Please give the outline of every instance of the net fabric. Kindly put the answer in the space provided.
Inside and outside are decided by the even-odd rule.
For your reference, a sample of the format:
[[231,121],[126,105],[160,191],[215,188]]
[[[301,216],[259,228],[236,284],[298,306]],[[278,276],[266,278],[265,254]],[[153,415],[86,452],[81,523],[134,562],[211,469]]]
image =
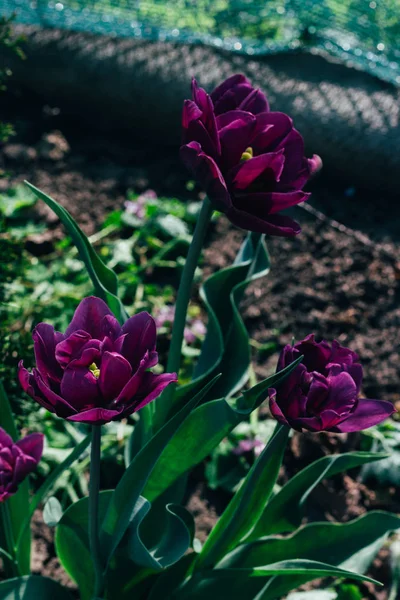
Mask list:
[[322,51],[338,57],[347,63],[375,74],[382,79],[400,87],[400,0],[118,0],[0,0],[0,15],[16,14],[17,22],[28,24],[124,37],[132,37],[162,41],[180,41],[190,43],[203,43],[235,52],[250,55],[269,54],[284,51],[293,51],[305,48],[315,52]]

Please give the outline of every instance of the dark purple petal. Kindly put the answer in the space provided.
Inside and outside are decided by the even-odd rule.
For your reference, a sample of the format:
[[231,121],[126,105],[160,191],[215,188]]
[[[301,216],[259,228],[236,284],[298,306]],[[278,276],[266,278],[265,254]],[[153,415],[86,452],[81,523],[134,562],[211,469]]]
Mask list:
[[28,435],[17,442],[16,445],[23,453],[31,457],[37,463],[39,462],[42,456],[43,452],[44,438],[43,434],[39,433],[34,433],[29,435]]
[[112,315],[106,315],[103,320],[101,325],[102,329],[102,338],[107,337],[113,341],[117,339],[121,334],[122,330],[120,325],[117,319]]
[[78,358],[81,354],[83,348],[91,338],[90,334],[83,330],[75,331],[68,337],[55,346],[55,357],[59,364],[64,368],[74,359]]
[[236,208],[250,212],[263,219],[268,219],[270,214],[275,214],[280,211],[305,201],[309,198],[310,194],[300,191],[295,192],[279,193],[276,192],[260,193],[251,193],[244,196],[235,198],[235,206]]
[[326,409],[334,410],[339,414],[346,414],[353,409],[357,401],[357,387],[351,376],[347,372],[343,372],[336,375],[330,375],[326,378],[329,384],[329,394],[324,407]]
[[323,410],[328,399],[329,393],[330,392],[329,381],[325,376],[317,372],[313,372],[311,384],[307,394],[306,411],[303,412],[303,416],[306,412],[310,415],[317,415]]
[[236,169],[233,179],[233,183],[235,190],[245,190],[258,178],[267,176],[268,180],[272,182],[279,181],[285,162],[283,151],[275,153],[262,154],[244,162]]
[[355,409],[345,420],[334,428],[334,431],[341,433],[348,433],[363,430],[380,423],[392,415],[396,411],[391,403],[387,401],[364,399],[359,399]]
[[154,352],[156,345],[156,337],[157,333],[155,321],[147,312],[143,311],[128,319],[122,328],[122,332],[125,336],[121,348],[121,353],[130,363],[134,371],[137,369],[142,359],[147,351]]
[[61,396],[76,410],[73,412],[79,412],[100,403],[100,392],[97,379],[91,371],[86,367],[75,366],[75,361],[72,361],[65,371],[61,384]]
[[308,166],[309,176],[313,176],[314,175],[323,167],[322,159],[317,155],[315,153],[311,159],[306,159],[307,161]]
[[289,425],[289,423],[282,411],[277,403],[276,398],[277,393],[275,389],[272,388],[268,389],[269,399],[269,405],[270,411],[273,416],[277,421],[286,425]]
[[328,368],[331,363],[342,365],[351,365],[359,361],[359,356],[348,348],[341,346],[335,339],[332,343],[332,347],[331,354],[329,361]]
[[35,328],[32,334],[34,345],[35,358],[37,367],[42,376],[46,381],[50,380],[60,382],[62,375],[62,370],[56,360],[55,355],[55,350],[57,342],[63,337],[61,333],[55,332],[54,328],[50,325],[45,323],[39,323]]
[[295,347],[300,354],[304,355],[302,363],[305,365],[308,371],[316,371],[325,374],[327,374],[326,366],[330,360],[331,354],[331,347],[326,341],[316,342],[314,334],[310,334],[303,340],[295,344]]
[[93,408],[80,412],[67,418],[67,420],[75,422],[80,422],[87,423],[93,425],[100,425],[105,424],[115,419],[121,418],[122,414],[122,410],[114,410],[102,408]]
[[33,381],[34,399],[48,410],[55,413],[65,419],[69,414],[77,412],[75,408],[63,398],[52,390],[44,383],[36,369],[33,369],[32,375]]
[[217,210],[224,212],[231,207],[232,202],[224,179],[220,170],[214,160],[206,155],[202,150],[200,145],[195,142],[191,143],[181,147],[180,151],[180,155],[183,162],[193,173],[197,181],[202,185],[210,200],[215,206]]
[[238,111],[231,111],[222,115],[217,118],[217,124],[221,147],[221,160],[224,168],[228,169],[237,165],[241,158],[243,153],[250,144],[253,132],[256,125],[256,120],[254,116],[247,112],[236,110]]
[[227,216],[232,223],[242,229],[272,235],[286,237],[291,237],[300,233],[301,229],[298,223],[286,215],[272,215],[268,217],[268,220],[264,220],[244,211],[238,210],[233,207],[233,208],[226,212]]
[[239,110],[244,110],[256,115],[260,113],[267,112],[269,111],[269,105],[267,99],[261,90],[255,88],[241,103],[239,106]]
[[10,447],[13,445],[13,441],[11,437],[9,436],[5,430],[0,427],[0,449],[4,448],[5,447]]
[[115,399],[131,377],[132,371],[131,365],[126,358],[116,353],[105,352],[102,358],[99,380],[98,381],[103,399],[106,403]]
[[113,316],[111,312],[104,301],[99,298],[91,296],[83,299],[80,303],[75,312],[72,320],[65,333],[66,337],[78,330],[83,330],[89,333],[93,339],[102,339],[102,324],[104,317],[109,315]]
[[249,89],[252,89],[249,80],[242,74],[234,74],[225,80],[220,84],[211,92],[210,96],[214,104],[215,105],[223,96],[228,90],[235,89],[239,85],[247,85]]
[[[37,461],[31,457],[20,452],[20,454],[15,457],[15,461],[13,471],[13,476],[11,486],[16,490],[17,486],[31,473],[36,469],[37,465]],[[15,445],[14,448],[18,448]]]
[[156,375],[150,372],[145,372],[141,381],[141,385],[136,396],[133,404],[127,406],[123,414],[126,417],[142,408],[158,397],[169,384],[177,381],[177,377],[176,373],[167,373],[159,375]]
[[257,115],[256,120],[256,127],[254,133],[254,138],[252,141],[252,146],[257,154],[275,151],[278,147],[280,145],[284,147],[284,141],[293,129],[293,123],[291,118],[286,114],[279,112],[271,112]]
[[[188,123],[183,129],[183,144],[189,143],[195,141],[199,143],[205,153],[216,159],[220,153],[220,144],[215,122],[210,132],[200,118],[194,119],[190,117],[199,112],[201,117],[202,113],[194,103],[190,101],[186,101],[184,107],[184,121]],[[185,111],[192,113],[185,115]],[[192,105],[194,105],[195,109],[192,110]]]
[[[192,121],[188,124],[188,128],[190,131],[190,124],[195,123],[193,118],[196,113],[196,119],[202,122],[211,142],[212,147],[217,155],[220,153],[220,146],[212,100],[205,90],[199,87],[195,79],[192,80],[192,94],[194,103],[201,109],[201,115],[192,109],[191,113],[186,113],[185,118],[190,118]],[[186,141],[201,141],[196,138],[186,139]],[[189,131],[186,138],[190,138],[190,133]]]

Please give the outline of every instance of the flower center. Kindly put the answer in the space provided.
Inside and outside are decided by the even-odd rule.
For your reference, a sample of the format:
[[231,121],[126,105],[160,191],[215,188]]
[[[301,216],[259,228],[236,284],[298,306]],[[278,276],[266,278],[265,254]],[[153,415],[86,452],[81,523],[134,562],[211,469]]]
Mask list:
[[91,372],[92,372],[96,379],[98,379],[100,375],[100,370],[94,362],[88,367]]
[[253,157],[253,151],[252,147],[248,147],[243,153],[240,160],[242,161],[246,161],[252,159]]

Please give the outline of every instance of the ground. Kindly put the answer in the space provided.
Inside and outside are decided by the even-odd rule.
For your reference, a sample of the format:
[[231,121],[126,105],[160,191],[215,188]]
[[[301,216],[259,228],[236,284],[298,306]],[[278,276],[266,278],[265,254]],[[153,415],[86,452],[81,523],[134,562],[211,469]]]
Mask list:
[[[394,198],[383,197],[378,190],[352,189],[351,171],[347,181],[336,180],[332,174],[323,172],[309,187],[313,194],[308,207],[295,208],[295,214],[304,229],[296,239],[273,238],[267,241],[271,257],[271,274],[251,287],[242,304],[251,337],[261,344],[274,340],[277,350],[294,337],[300,339],[312,332],[319,338],[335,339],[359,353],[365,369],[363,391],[366,396],[391,400],[396,405],[400,405],[399,375],[400,265],[396,247],[400,233],[400,209]],[[173,195],[187,199],[195,193],[186,190],[187,174],[179,163],[176,148],[106,138],[76,123],[66,122],[58,112],[33,100],[28,108],[19,101],[6,105],[6,111],[18,134],[3,148],[1,161],[9,176],[0,181],[0,189],[27,179],[66,206],[88,234],[95,232],[109,212],[122,206],[128,187],[138,192],[151,188],[161,195]],[[400,511],[400,496],[394,487],[377,491],[358,481],[357,472],[334,479],[317,490],[308,509],[322,518],[348,520],[372,508]],[[282,481],[313,459],[326,453],[359,448],[361,436],[295,435],[288,451],[281,477]],[[227,498],[206,488],[201,468],[195,471],[188,505],[196,517],[198,536],[204,541]],[[233,260],[244,233],[232,227],[223,216],[210,230],[205,255],[208,272],[222,267]],[[34,521],[35,542],[34,571],[62,578],[54,556],[51,533],[40,524],[40,513]],[[38,256],[51,252],[54,241],[63,235],[58,219],[42,204],[38,209],[41,217],[48,225],[48,231],[27,241],[28,250]],[[265,356],[255,351],[256,375],[263,378],[275,368],[277,352]],[[375,563],[373,575],[380,579],[389,577],[383,553]],[[367,599],[387,600],[386,592],[364,588]]]

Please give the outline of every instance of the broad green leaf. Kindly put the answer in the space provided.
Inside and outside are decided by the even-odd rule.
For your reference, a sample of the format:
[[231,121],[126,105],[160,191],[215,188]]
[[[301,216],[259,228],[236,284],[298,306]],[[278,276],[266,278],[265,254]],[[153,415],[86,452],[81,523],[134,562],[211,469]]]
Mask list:
[[19,578],[10,579],[0,583],[0,600],[73,600],[67,589],[63,587],[54,580],[41,576],[27,576]]
[[[19,487],[18,492],[10,498],[7,502],[11,519],[12,528],[15,540],[20,540],[19,551],[17,555],[20,571],[22,575],[26,575],[30,573],[30,559],[31,539],[30,530],[23,530],[23,523],[29,510],[29,483],[27,478]],[[11,407],[4,389],[2,382],[0,380],[0,426],[16,441],[18,436],[13,417]],[[6,544],[2,534],[4,530],[4,525],[0,529],[0,546],[6,549]]]
[[[303,526],[293,534],[285,538],[274,536],[265,537],[253,542],[242,544],[222,559],[218,566],[222,568],[258,568],[272,561],[281,561],[291,559],[302,559],[327,562],[337,567],[360,573],[365,573],[391,532],[400,528],[400,517],[386,512],[373,511],[351,522],[343,524],[333,523],[314,523]],[[276,577],[269,584],[265,598],[272,598],[280,596],[310,580],[309,578],[299,577],[290,581],[282,577]]]
[[106,566],[128,528],[131,517],[132,510],[141,495],[145,485],[164,449],[179,430],[192,411],[218,379],[218,375],[198,393],[171,419],[161,428],[135,456],[125,472],[113,493],[107,513],[102,525],[101,540],[102,546],[105,550],[104,560]]
[[[222,373],[221,379],[213,389],[213,398],[224,397],[229,398],[244,386],[248,378],[248,371],[250,360],[249,337],[239,310],[239,304],[246,287],[253,281],[267,274],[270,264],[264,236],[249,233],[242,245],[234,264],[211,275],[206,281],[200,291],[208,313],[207,333],[200,356],[196,364],[193,381],[176,389],[172,411],[174,412],[199,390],[202,385],[218,372]],[[170,406],[163,407],[160,401],[156,416],[157,423],[162,423]]]
[[[128,558],[138,565],[152,570],[159,571],[176,563],[181,559],[189,548],[191,543],[191,534],[189,529],[186,524],[189,520],[187,515],[184,515],[185,508],[179,506],[170,504],[165,507],[167,518],[163,524],[163,528],[160,532],[159,538],[153,547],[148,547],[139,530],[140,525],[151,508],[151,503],[141,496],[136,504],[132,519],[124,540],[123,550]],[[153,526],[158,528],[158,523],[154,521]],[[149,517],[151,519],[151,511]]]
[[[198,600],[224,598],[237,598],[243,600],[253,600],[254,598],[266,600],[272,600],[277,597],[274,592],[270,595],[261,596],[265,578],[272,577],[264,588],[265,592],[271,581],[280,576],[286,580],[296,581],[300,576],[307,579],[307,581],[322,577],[333,577],[348,578],[380,584],[376,580],[323,562],[303,559],[291,559],[274,562],[258,568],[213,569],[197,573],[172,595],[171,600]],[[296,584],[290,588],[295,588]]]
[[370,462],[376,461],[386,457],[388,455],[366,452],[353,452],[323,457],[313,463],[298,473],[276,494],[265,508],[261,516],[246,541],[255,540],[263,536],[273,533],[280,533],[293,531],[300,525],[303,514],[304,504],[310,493],[320,481],[328,477]]
[[149,595],[148,600],[166,600],[166,598],[170,598],[175,589],[186,579],[195,558],[195,553],[184,555],[178,562],[163,573],[157,580],[153,586]]
[[56,497],[52,496],[48,500],[45,505],[43,511],[43,520],[46,525],[50,527],[54,527],[58,524],[62,517],[63,512],[62,507],[60,503]]
[[68,232],[77,248],[95,288],[97,294],[107,303],[111,310],[120,321],[126,320],[127,316],[126,312],[118,296],[118,283],[116,274],[104,264],[91,245],[87,237],[82,231],[67,210],[46,194],[28,182],[25,182],[28,187],[56,213]]
[[286,426],[278,425],[275,433],[261,454],[255,462],[238,491],[234,496],[229,504],[212,530],[202,549],[195,564],[195,569],[200,569],[210,567],[218,563],[220,559],[243,539],[253,527],[263,510],[271,494],[279,473],[290,430]]
[[234,403],[223,399],[213,400],[199,406],[191,413],[173,439],[166,447],[149,478],[142,494],[151,502],[172,485],[176,479],[206,458],[228,433],[242,421],[249,417],[252,411],[259,406],[264,399],[267,389],[273,384],[275,385],[286,377],[302,358],[302,357],[277,374],[271,376],[256,386],[255,393],[251,390],[241,397]]
[[[64,513],[56,529],[55,540],[57,555],[63,567],[70,577],[79,585],[80,600],[91,600],[94,589],[94,579],[95,577],[92,558],[89,547],[88,532],[88,498],[86,497],[71,505]],[[111,497],[111,492],[101,492],[99,498],[99,512],[100,516],[104,516]]]

